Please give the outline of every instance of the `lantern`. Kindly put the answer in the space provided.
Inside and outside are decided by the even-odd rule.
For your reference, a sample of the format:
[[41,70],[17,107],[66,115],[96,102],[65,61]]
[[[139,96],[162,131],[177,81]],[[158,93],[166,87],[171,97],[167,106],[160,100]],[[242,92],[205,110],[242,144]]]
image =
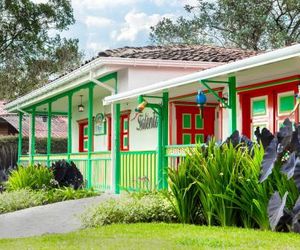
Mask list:
[[196,101],[197,105],[200,109],[200,113],[201,117],[203,117],[204,105],[206,104],[207,100],[207,98],[205,94],[202,90],[198,90],[198,93],[196,97]]
[[83,95],[80,95],[81,99],[81,103],[82,104],[78,105],[78,112],[83,112],[84,111],[84,107],[82,103],[82,99]]

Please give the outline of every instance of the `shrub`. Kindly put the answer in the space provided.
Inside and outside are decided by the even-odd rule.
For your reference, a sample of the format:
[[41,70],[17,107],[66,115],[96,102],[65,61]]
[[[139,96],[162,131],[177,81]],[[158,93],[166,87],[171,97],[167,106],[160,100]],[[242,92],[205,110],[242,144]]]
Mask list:
[[26,189],[26,188],[34,190],[41,189],[47,189],[53,186],[53,183],[54,177],[51,171],[46,167],[38,165],[36,166],[32,165],[27,167],[20,166],[15,170],[12,171],[8,179],[7,184],[7,189],[11,191],[19,190],[22,189]]
[[85,227],[96,227],[116,223],[127,223],[150,222],[173,222],[178,220],[173,209],[170,203],[162,194],[156,193],[149,193],[144,195],[127,195],[117,199],[111,199],[102,203],[96,207],[91,208],[86,211],[82,216],[82,222]]
[[0,214],[3,213],[11,212],[22,209],[40,205],[45,203],[45,197],[43,193],[39,192],[35,192],[31,190],[27,189],[22,189],[17,191],[9,192],[3,192],[0,196]]
[[74,163],[74,162],[69,163],[64,160],[60,160],[52,164],[51,168],[50,168],[53,173],[54,177],[57,182],[59,187],[66,187],[70,186],[74,188],[75,189],[82,188],[83,186],[83,177],[81,173]]
[[3,192],[0,196],[0,214],[14,211],[26,208],[42,205],[63,201],[67,200],[71,200],[89,197],[98,195],[99,194],[92,189],[86,190],[85,189],[79,190],[75,190],[71,188],[65,188],[61,189],[41,190],[22,189],[15,191],[7,192]]

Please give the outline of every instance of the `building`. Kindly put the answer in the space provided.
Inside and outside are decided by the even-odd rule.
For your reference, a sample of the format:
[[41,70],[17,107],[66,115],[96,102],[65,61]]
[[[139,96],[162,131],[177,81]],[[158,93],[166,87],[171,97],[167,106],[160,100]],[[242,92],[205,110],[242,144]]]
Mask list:
[[[284,119],[291,114],[296,104],[295,93],[298,93],[300,44],[289,47],[261,54],[255,52],[207,46],[182,46],[127,48],[105,51],[73,71],[34,91],[7,104],[6,109],[10,112],[19,112],[21,118],[25,112],[31,114],[31,142],[29,155],[24,156],[19,153],[19,162],[38,162],[47,164],[60,159],[73,160],[83,173],[89,186],[104,190],[111,190],[117,193],[123,189],[132,190],[162,188],[167,187],[166,171],[168,167],[176,167],[184,153],[184,149],[213,135],[221,141],[237,129],[250,138],[256,126],[267,127],[272,131],[276,130]],[[35,115],[46,110],[49,117],[58,113],[68,113],[68,153],[59,155],[51,154],[50,146],[46,155],[35,155]],[[206,94],[207,102],[200,109],[195,100],[200,88]],[[48,124],[48,144],[51,145],[51,124]],[[290,117],[297,122],[299,118],[298,109]],[[22,128],[22,118],[19,126]]]

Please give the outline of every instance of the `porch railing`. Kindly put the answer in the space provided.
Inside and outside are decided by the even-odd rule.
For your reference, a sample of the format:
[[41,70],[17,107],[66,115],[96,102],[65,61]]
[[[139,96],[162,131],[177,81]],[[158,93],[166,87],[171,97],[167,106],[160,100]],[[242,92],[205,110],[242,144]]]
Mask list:
[[120,186],[122,190],[134,191],[147,190],[153,190],[157,188],[157,151],[130,151],[128,152],[121,152],[121,182]]
[[165,157],[167,158],[168,166],[169,168],[178,169],[178,168],[180,164],[185,158],[188,151],[193,149],[194,147],[195,149],[195,144],[188,144],[186,145],[170,145],[166,146],[165,151]]
[[[82,174],[85,181],[89,180],[89,175],[91,175],[91,179],[92,181],[91,186],[96,189],[101,191],[110,190],[111,188],[112,175],[111,174],[112,171],[111,166],[111,156],[110,152],[96,152],[92,153],[91,160],[92,162],[91,167],[91,171],[89,171],[88,166],[88,157],[87,153],[74,153],[70,155],[70,160],[74,162]],[[54,162],[60,160],[68,160],[68,154],[53,154],[49,155],[34,155],[34,163],[37,164],[48,165],[48,158],[50,165]],[[22,155],[20,158],[20,165],[28,165],[30,157],[27,155]]]

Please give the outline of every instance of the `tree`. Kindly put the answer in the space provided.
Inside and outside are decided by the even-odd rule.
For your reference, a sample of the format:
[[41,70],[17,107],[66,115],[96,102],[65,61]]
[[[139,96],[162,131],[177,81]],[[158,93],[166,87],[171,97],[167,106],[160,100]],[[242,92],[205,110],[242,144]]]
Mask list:
[[278,48],[284,46],[290,45],[293,43],[300,42],[300,0],[219,0],[211,1],[199,0],[196,6],[185,5],[185,9],[187,13],[187,17],[181,17],[174,21],[168,18],[164,18],[155,26],[151,28],[150,38],[154,44],[179,44],[183,43],[192,44],[203,44],[207,43],[253,50],[262,50]]
[[23,94],[55,78],[64,72],[69,70],[79,65],[81,61],[82,55],[78,48],[78,40],[62,38],[59,33],[68,29],[69,26],[75,22],[73,15],[73,10],[69,0],[49,0],[45,3],[35,3],[30,0],[1,0],[0,3],[0,92],[0,98],[10,99]]

